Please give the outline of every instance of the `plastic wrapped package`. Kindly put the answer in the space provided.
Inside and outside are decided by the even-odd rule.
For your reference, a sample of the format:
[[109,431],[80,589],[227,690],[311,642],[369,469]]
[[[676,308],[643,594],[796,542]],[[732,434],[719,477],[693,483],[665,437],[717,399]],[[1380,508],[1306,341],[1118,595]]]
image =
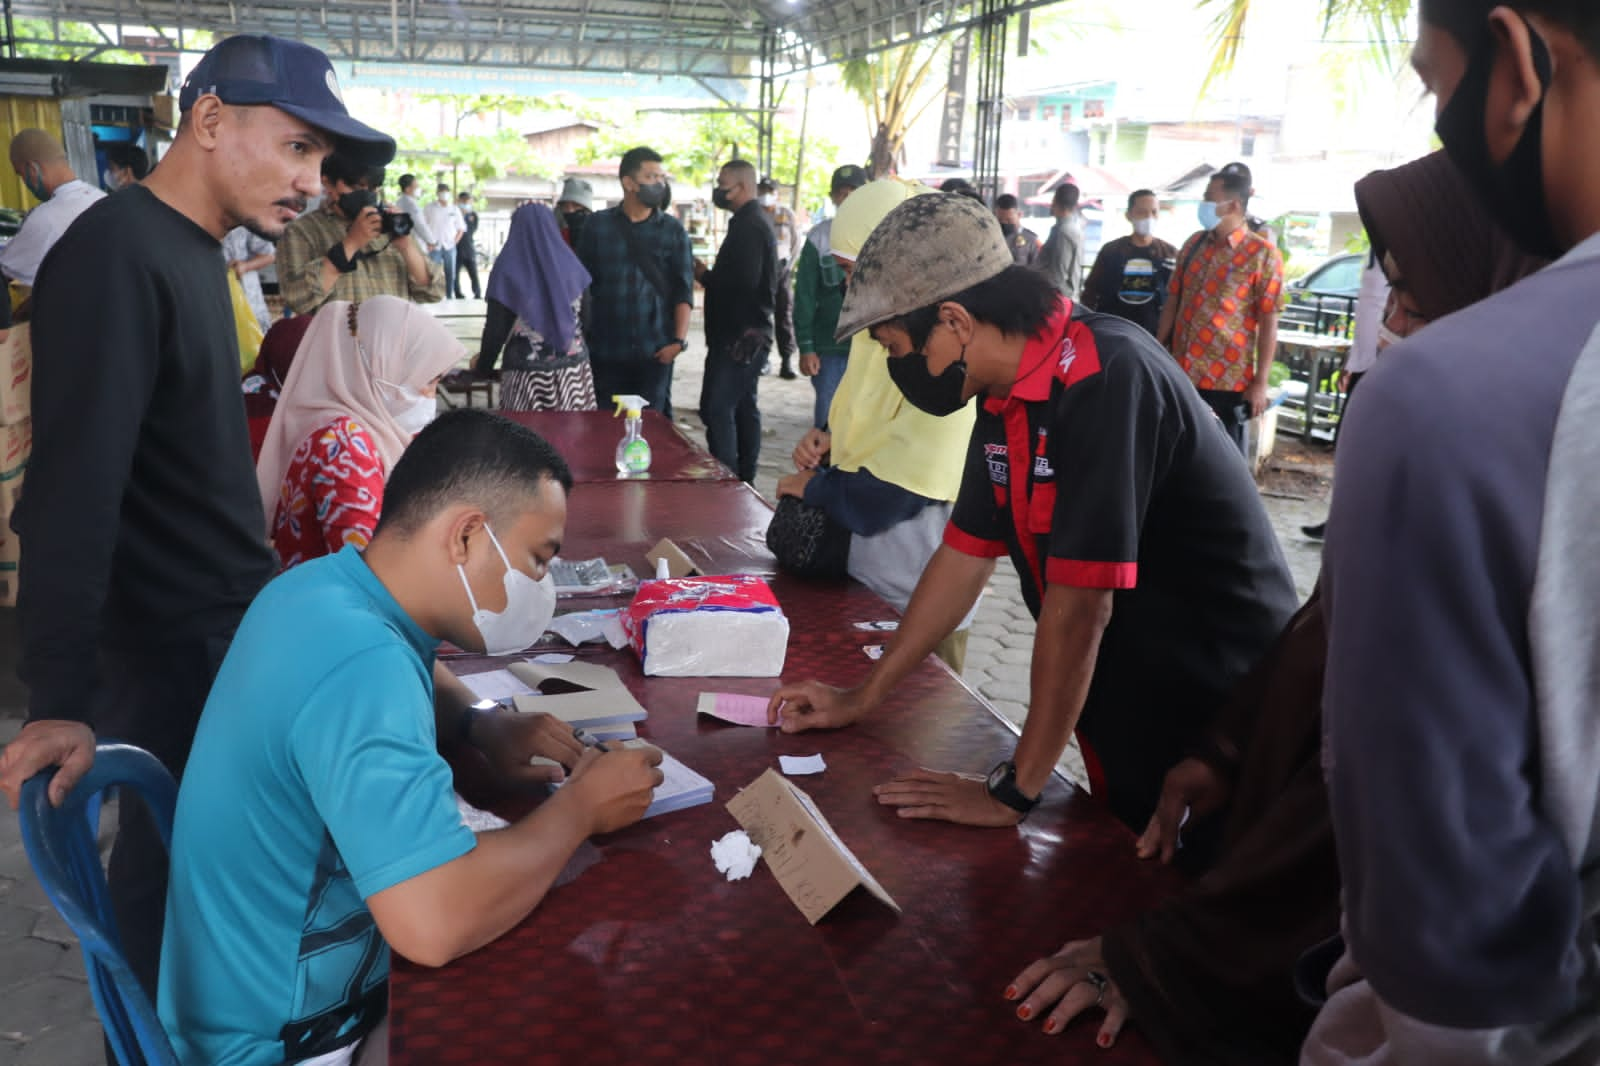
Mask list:
[[623,612],[623,623],[630,642],[640,656],[645,675],[673,677],[777,677],[782,671],[786,656],[789,624],[768,584],[758,576],[738,575],[645,581],[630,607]]

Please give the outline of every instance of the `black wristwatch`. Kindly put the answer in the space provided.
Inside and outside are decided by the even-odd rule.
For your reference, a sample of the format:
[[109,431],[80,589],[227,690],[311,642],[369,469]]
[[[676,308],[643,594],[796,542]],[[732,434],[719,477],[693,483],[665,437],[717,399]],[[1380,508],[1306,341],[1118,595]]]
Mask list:
[[476,702],[463,709],[457,719],[457,739],[459,743],[471,746],[470,736],[473,726],[480,715],[491,713],[501,708],[501,703],[487,698]]
[[987,791],[992,798],[1018,812],[1025,818],[1040,802],[1040,797],[1029,797],[1020,791],[1016,784],[1016,768],[1013,761],[1007,760],[997,764],[989,774],[986,783]]
[[680,348],[680,355],[687,350],[687,342],[686,338],[679,337],[669,339],[668,344],[677,344]]

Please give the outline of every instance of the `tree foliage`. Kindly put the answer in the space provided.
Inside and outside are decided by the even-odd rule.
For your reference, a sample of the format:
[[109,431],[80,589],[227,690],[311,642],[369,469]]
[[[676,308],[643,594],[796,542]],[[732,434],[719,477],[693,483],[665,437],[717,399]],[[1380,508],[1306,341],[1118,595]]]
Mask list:
[[[133,52],[110,48],[106,39],[92,25],[63,21],[53,28],[50,19],[14,18],[14,31],[18,40],[17,52],[18,58],[27,58],[72,61],[90,54],[96,47],[107,49],[92,56],[95,62],[148,65],[143,57]],[[37,42],[52,37],[63,43],[49,44]]]
[[488,133],[459,133],[462,123],[471,117],[499,114],[517,116],[530,112],[562,110],[557,99],[507,94],[465,94],[419,93],[418,102],[444,105],[455,124],[456,132],[448,134],[426,133],[413,124],[395,133],[399,151],[391,169],[435,176],[448,173],[457,185],[465,174],[472,182],[511,175],[547,178],[558,176],[559,167],[542,158],[529,146],[518,129],[501,129]]
[[[755,163],[758,140],[756,126],[746,117],[729,109],[690,113],[645,111],[631,113],[613,112],[601,124],[601,130],[580,147],[577,160],[584,164],[601,164],[618,161],[624,152],[643,144],[662,154],[675,186],[697,192],[675,195],[675,200],[708,195],[719,166],[738,156]],[[801,154],[796,115],[780,114],[774,126],[773,179],[786,186],[799,182],[808,206],[815,206],[827,192],[831,169],[847,161],[828,137],[816,133],[817,115],[807,133],[803,172],[796,173]]]
[[[1345,32],[1366,33],[1372,42],[1375,54],[1386,63],[1393,62],[1395,46],[1404,40],[1408,20],[1414,5],[1413,0],[1318,0],[1324,38]],[[1252,0],[1197,0],[1198,9],[1212,14],[1212,62],[1202,93],[1214,81],[1232,70],[1242,44],[1252,6]]]

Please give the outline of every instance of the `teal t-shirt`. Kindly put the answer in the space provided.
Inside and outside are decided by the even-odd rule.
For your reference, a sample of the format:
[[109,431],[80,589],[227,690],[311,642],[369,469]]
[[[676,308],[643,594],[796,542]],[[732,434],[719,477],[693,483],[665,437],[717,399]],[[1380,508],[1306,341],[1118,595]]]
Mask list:
[[182,781],[175,820],[158,1011],[183,1063],[192,1065],[289,1063],[346,1046],[377,1022],[385,1009],[389,953],[364,901],[375,893],[458,858],[476,844],[454,805],[451,770],[436,750],[432,672],[436,643],[407,616],[353,548],[297,567],[269,584],[247,612],[212,689]]

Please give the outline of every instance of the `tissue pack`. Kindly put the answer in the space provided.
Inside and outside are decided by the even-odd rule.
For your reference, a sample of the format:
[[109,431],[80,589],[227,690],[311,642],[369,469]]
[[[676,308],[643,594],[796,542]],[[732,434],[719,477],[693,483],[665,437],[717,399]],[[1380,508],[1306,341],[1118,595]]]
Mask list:
[[631,606],[623,613],[623,625],[647,675],[673,677],[776,677],[782,672],[790,626],[767,582],[750,574],[718,577],[696,577],[643,582]]

